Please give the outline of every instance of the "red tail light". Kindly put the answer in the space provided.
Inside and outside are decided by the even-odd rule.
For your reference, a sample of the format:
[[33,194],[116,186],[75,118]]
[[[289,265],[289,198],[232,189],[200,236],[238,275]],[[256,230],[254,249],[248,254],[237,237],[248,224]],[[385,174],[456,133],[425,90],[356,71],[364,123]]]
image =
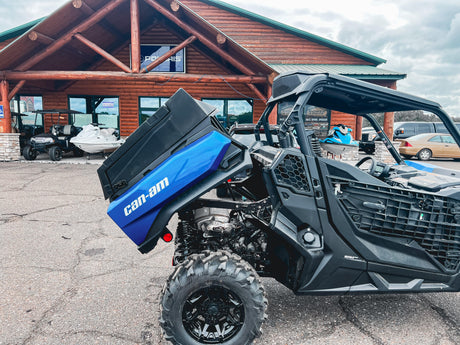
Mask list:
[[162,240],[166,242],[171,242],[173,240],[173,236],[172,233],[166,230],[161,236]]
[[405,147],[412,147],[412,146],[409,142],[405,141],[404,144]]

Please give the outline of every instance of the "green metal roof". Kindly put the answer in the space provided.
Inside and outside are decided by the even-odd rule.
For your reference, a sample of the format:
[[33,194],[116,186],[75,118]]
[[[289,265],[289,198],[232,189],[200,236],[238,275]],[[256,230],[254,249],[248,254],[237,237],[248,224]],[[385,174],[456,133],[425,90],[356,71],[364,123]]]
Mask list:
[[371,63],[378,65],[386,62],[386,60],[378,57],[358,50],[333,41],[296,28],[279,22],[257,14],[226,3],[218,0],[198,0],[204,3],[226,10],[233,13],[262,23],[271,27],[285,31],[297,36],[331,48],[362,59]]
[[47,17],[43,17],[38,19],[24,24],[19,26],[0,33],[0,42],[3,42],[7,40],[12,38],[17,37],[23,34],[46,18]]
[[344,65],[322,64],[269,64],[269,66],[279,73],[298,71],[301,71],[309,73],[328,73],[344,75],[358,79],[400,80],[405,78],[406,74],[387,70],[373,66],[365,65]]

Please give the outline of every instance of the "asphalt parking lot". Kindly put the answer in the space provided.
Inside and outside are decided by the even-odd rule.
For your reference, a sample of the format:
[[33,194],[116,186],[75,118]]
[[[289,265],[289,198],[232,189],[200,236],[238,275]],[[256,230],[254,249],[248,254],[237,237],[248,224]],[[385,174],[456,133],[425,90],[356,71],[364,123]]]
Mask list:
[[[144,345],[164,344],[158,324],[158,302],[160,290],[172,270],[171,263],[173,245],[160,242],[156,249],[146,255],[139,254],[136,247],[106,215],[108,202],[104,200],[96,172],[100,160],[92,160],[90,164],[46,164],[40,161],[0,163],[0,172],[3,181],[0,188],[0,344],[47,345],[77,344]],[[387,295],[340,296],[325,297],[297,296],[272,279],[263,279],[269,298],[268,319],[263,328],[264,334],[255,344],[380,344],[444,344],[460,344],[460,293]],[[446,160],[429,162],[460,171],[460,163]]]

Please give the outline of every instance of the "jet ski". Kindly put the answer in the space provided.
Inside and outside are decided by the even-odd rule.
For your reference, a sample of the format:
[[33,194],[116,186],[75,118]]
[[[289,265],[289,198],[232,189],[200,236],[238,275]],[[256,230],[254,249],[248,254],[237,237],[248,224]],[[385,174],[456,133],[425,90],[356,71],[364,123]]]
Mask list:
[[330,153],[336,155],[340,155],[350,151],[358,147],[358,142],[352,139],[351,133],[352,129],[342,124],[339,124],[330,131],[328,136],[324,139],[320,140],[321,147]]
[[107,152],[113,151],[119,147],[125,142],[124,139],[118,138],[116,130],[113,128],[105,128],[101,129],[97,124],[89,124],[84,126],[82,131],[76,136],[69,141],[82,150],[88,153],[92,153]]

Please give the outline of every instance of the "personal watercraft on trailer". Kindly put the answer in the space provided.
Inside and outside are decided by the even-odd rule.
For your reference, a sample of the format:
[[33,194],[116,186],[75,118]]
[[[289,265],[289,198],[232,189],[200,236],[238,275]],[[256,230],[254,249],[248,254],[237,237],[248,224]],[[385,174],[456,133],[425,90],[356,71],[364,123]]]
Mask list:
[[[273,83],[273,94],[255,129],[255,142],[248,147],[229,135],[212,114],[214,108],[196,100],[180,89],[127,139],[125,143],[106,160],[98,170],[105,197],[111,200],[107,213],[144,254],[151,251],[160,239],[169,243],[176,237],[173,264],[177,267],[162,290],[160,320],[166,339],[176,344],[215,344],[236,345],[249,344],[259,335],[267,307],[264,289],[260,276],[273,277],[297,294],[332,294],[460,291],[460,179],[435,177],[406,165],[370,113],[416,110],[428,111],[440,117],[456,142],[460,144],[460,134],[452,121],[437,103],[372,84],[338,75],[289,73],[277,77]],[[305,130],[305,108],[310,105],[365,117],[372,125],[398,164],[388,165],[367,156],[355,166],[323,157],[314,130]],[[290,103],[290,113],[275,135],[269,129],[269,116],[277,105]],[[225,186],[234,198],[209,198],[211,190]],[[177,229],[168,229],[168,223],[174,214],[178,215]],[[261,140],[260,127],[265,127],[265,140]],[[228,184],[236,175],[240,178]]]
[[76,136],[69,141],[83,151],[90,153],[109,152],[114,150],[121,146],[124,142],[124,139],[118,138],[115,128],[106,128],[102,129],[98,126],[94,124],[89,124],[84,126],[82,131]]
[[329,131],[329,135],[324,139],[320,140],[320,144],[322,148],[326,150],[326,151],[335,155],[340,155],[357,148],[359,143],[352,138],[351,133],[352,129],[347,127],[343,124],[339,124]]

